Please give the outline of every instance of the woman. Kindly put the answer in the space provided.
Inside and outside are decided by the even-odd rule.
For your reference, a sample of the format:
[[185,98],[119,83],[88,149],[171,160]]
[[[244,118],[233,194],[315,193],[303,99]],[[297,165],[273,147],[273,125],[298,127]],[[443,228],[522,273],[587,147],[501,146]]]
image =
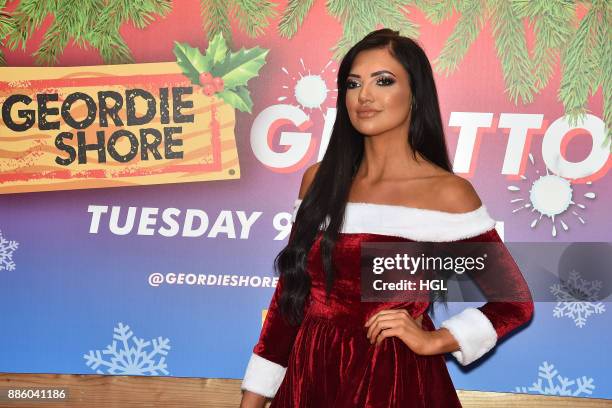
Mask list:
[[436,241],[501,242],[491,218],[469,182],[453,174],[447,154],[436,89],[430,64],[423,50],[413,41],[390,29],[381,29],[368,35],[348,51],[339,68],[337,117],[324,158],[305,172],[294,212],[293,225],[288,244],[275,258],[275,267],[280,276],[258,343],[254,348],[243,382],[242,407],[263,407],[266,397],[274,397],[271,407],[461,407],[443,355],[449,351],[465,366],[491,350],[500,337],[531,319],[533,304],[524,280],[514,261],[506,263],[516,289],[527,293],[527,302],[489,302],[478,308],[467,308],[435,328],[427,312],[432,302],[384,303],[361,302],[360,271],[360,244],[365,242]]

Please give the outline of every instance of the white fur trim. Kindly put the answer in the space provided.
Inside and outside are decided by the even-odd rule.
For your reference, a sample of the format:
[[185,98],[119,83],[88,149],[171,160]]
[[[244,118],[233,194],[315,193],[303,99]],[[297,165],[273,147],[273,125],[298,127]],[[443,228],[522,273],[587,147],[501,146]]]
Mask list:
[[[454,213],[395,205],[354,202],[348,202],[346,206],[344,222],[340,233],[368,233],[403,237],[414,241],[433,242],[440,242],[455,241],[476,236],[495,228],[495,221],[489,215],[484,204],[472,211],[463,213]],[[294,203],[292,223],[294,220],[302,200],[297,198]]]
[[458,361],[462,365],[468,365],[479,358],[493,348],[497,341],[497,334],[490,320],[478,308],[466,308],[461,312],[442,322],[440,326],[448,329],[459,344],[460,350],[451,353]]
[[246,390],[271,398],[275,395],[282,382],[286,372],[286,368],[278,364],[268,360],[252,352],[240,389]]

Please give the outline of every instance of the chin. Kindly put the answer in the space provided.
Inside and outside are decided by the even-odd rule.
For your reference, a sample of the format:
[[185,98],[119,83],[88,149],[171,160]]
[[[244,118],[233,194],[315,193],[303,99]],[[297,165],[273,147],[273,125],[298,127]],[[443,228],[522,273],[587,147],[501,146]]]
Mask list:
[[362,135],[367,136],[372,136],[377,135],[383,133],[389,129],[383,129],[376,127],[359,127],[357,128],[356,128]]

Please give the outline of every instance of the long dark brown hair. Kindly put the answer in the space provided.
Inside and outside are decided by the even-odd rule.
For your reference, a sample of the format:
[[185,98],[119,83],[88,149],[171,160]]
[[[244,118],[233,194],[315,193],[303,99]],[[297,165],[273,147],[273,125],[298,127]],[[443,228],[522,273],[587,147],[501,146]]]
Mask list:
[[281,250],[274,260],[274,267],[282,282],[282,290],[279,300],[279,307],[282,314],[291,324],[297,325],[302,321],[306,302],[310,293],[311,281],[306,269],[308,253],[325,221],[329,216],[329,223],[323,231],[320,244],[326,284],[326,293],[328,298],[333,286],[335,272],[332,260],[332,254],[342,223],[352,181],[361,163],[364,153],[364,136],[353,127],[348,114],[346,103],[347,77],[358,53],[365,50],[386,47],[394,58],[402,65],[408,74],[412,94],[410,124],[406,139],[416,159],[416,152],[420,153],[425,159],[452,173],[445,140],[436,87],[430,63],[424,51],[414,40],[399,35],[399,31],[380,29],[370,33],[350,49],[342,60],[338,71],[337,84],[338,91],[337,104],[337,114],[327,149],[314,178],[300,205],[287,246]]

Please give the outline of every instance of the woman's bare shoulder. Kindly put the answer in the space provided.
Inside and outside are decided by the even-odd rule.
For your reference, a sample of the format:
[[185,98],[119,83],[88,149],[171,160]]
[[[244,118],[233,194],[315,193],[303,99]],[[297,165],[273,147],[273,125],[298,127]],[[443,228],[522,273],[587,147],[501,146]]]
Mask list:
[[449,174],[436,178],[435,184],[436,196],[438,200],[438,205],[444,211],[454,213],[462,213],[472,211],[482,206],[482,202],[470,181],[458,175],[449,173]]
[[317,162],[307,168],[303,174],[300,188],[298,198],[303,199],[311,185],[313,181],[320,164],[320,162]]

